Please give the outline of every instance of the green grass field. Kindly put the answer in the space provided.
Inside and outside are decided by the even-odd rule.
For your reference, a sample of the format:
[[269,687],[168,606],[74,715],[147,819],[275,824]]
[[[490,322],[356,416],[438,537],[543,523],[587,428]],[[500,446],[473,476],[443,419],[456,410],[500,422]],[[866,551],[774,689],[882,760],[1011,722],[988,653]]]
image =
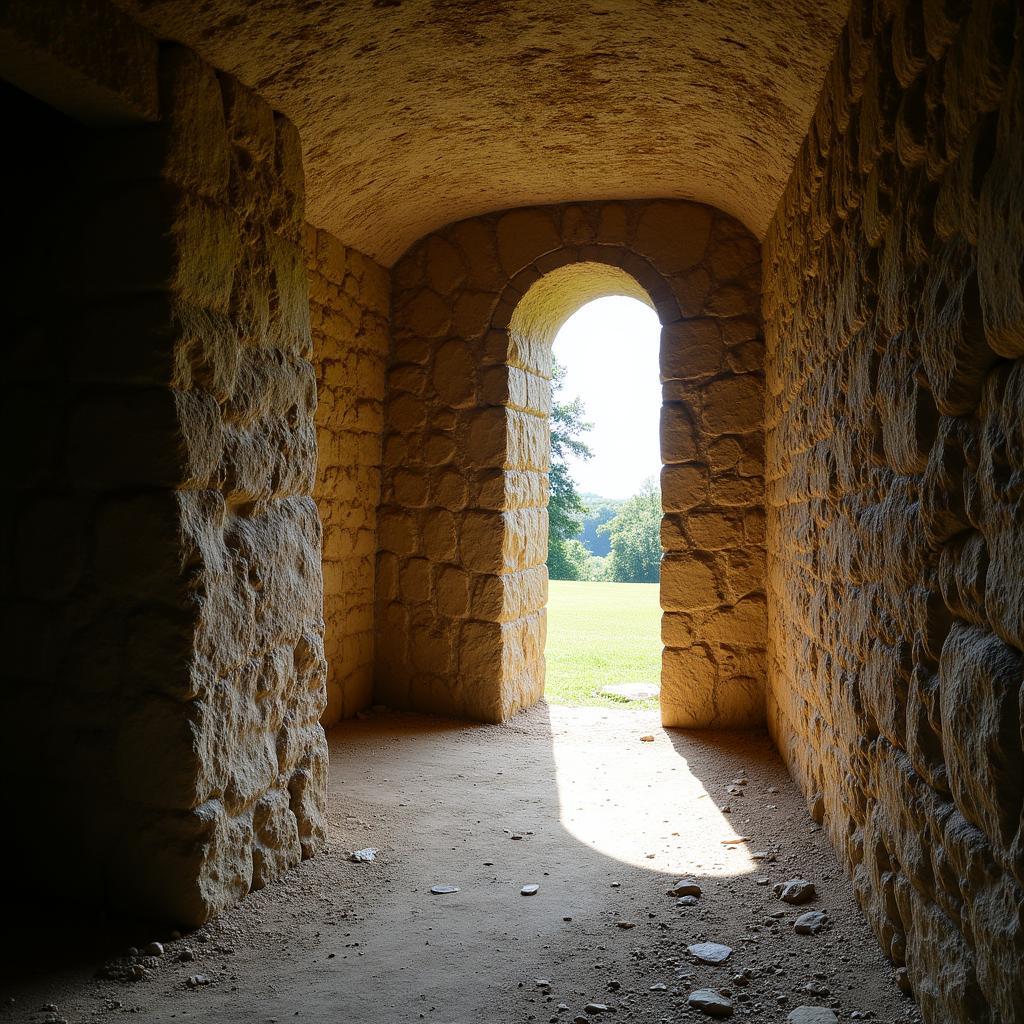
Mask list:
[[551,581],[548,604],[545,697],[552,704],[589,705],[613,707],[656,707],[657,700],[627,703],[597,693],[603,686],[619,683],[659,683],[661,658],[659,584],[606,583]]

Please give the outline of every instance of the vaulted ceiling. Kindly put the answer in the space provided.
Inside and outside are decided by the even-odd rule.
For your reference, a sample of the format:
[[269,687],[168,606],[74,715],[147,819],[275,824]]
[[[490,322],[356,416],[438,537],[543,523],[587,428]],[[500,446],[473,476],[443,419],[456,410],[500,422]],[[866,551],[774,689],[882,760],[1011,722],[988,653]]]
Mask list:
[[734,214],[761,237],[789,175],[846,13],[844,0],[237,0],[118,0],[119,4],[157,35],[189,44],[216,66],[235,74],[298,124],[305,148],[309,221],[389,265],[414,241],[444,223],[496,209],[566,200],[660,196],[697,199]]

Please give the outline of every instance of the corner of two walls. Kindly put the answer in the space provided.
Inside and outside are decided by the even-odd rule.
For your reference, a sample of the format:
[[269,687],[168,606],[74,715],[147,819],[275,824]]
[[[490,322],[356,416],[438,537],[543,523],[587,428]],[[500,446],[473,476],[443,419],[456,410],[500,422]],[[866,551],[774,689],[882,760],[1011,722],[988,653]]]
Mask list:
[[1024,41],[1024,8],[1012,0],[977,0],[972,4],[855,0],[801,154],[766,239],[764,256],[769,618],[769,722],[774,738],[836,848],[883,948],[907,973],[926,1020],[945,1024],[1018,1024],[1024,1020],[1024,732],[1024,503]]
[[377,519],[381,488],[381,450],[386,363],[389,346],[390,274],[372,259],[344,245],[327,232],[306,225],[305,243],[310,296],[310,313],[318,396],[316,421],[319,455],[315,495],[323,528],[325,653],[327,660],[327,707],[321,720],[325,727],[352,716],[374,702],[374,586],[377,551]]

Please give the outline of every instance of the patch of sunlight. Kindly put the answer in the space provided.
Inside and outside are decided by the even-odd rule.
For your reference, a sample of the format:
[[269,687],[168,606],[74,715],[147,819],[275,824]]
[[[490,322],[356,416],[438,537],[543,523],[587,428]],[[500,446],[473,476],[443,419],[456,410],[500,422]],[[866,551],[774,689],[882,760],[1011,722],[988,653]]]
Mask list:
[[[561,823],[570,834],[593,850],[623,863],[677,876],[733,876],[756,871],[747,844],[673,745],[669,734],[659,727],[653,729],[651,714],[590,708],[549,706]],[[641,735],[654,735],[654,742],[641,742]]]

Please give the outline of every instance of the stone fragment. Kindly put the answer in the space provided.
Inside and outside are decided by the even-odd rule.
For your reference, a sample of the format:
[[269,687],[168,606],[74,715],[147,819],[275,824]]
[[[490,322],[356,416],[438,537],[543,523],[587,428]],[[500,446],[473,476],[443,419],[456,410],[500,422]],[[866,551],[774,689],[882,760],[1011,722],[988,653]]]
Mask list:
[[158,957],[164,955],[164,946],[159,942],[155,941],[149,943],[145,946],[143,951],[145,955]]
[[837,1024],[838,1018],[832,1010],[826,1007],[816,1006],[800,1006],[791,1011],[787,1018],[788,1024]]
[[436,895],[451,894],[459,892],[460,888],[454,885],[442,884],[431,886],[431,893]]
[[348,859],[352,862],[357,863],[368,863],[374,861],[377,853],[376,848],[366,848],[354,851],[350,854]]
[[656,698],[660,691],[660,684],[654,683],[624,683],[622,684],[612,684],[601,688],[601,693],[614,699],[629,702],[648,700]]
[[775,888],[775,893],[782,901],[796,905],[802,904],[813,900],[817,895],[815,885],[805,879],[799,878],[794,878],[779,884]]
[[679,897],[688,896],[699,897],[702,893],[702,889],[695,879],[689,878],[677,880],[672,887],[667,891],[667,895]]
[[527,884],[522,886],[520,891],[522,896],[531,896],[537,894],[539,890],[539,885],[535,884]]
[[733,951],[731,947],[717,942],[708,941],[688,946],[688,951],[701,962],[712,964],[722,963],[730,957]]
[[699,989],[690,993],[687,999],[687,1004],[691,1007],[713,1017],[720,1018],[727,1018],[732,1016],[734,1011],[733,1002],[713,989]]
[[810,911],[802,914],[797,917],[794,923],[794,930],[799,934],[816,934],[822,930],[827,923],[827,917],[825,913],[820,911]]

